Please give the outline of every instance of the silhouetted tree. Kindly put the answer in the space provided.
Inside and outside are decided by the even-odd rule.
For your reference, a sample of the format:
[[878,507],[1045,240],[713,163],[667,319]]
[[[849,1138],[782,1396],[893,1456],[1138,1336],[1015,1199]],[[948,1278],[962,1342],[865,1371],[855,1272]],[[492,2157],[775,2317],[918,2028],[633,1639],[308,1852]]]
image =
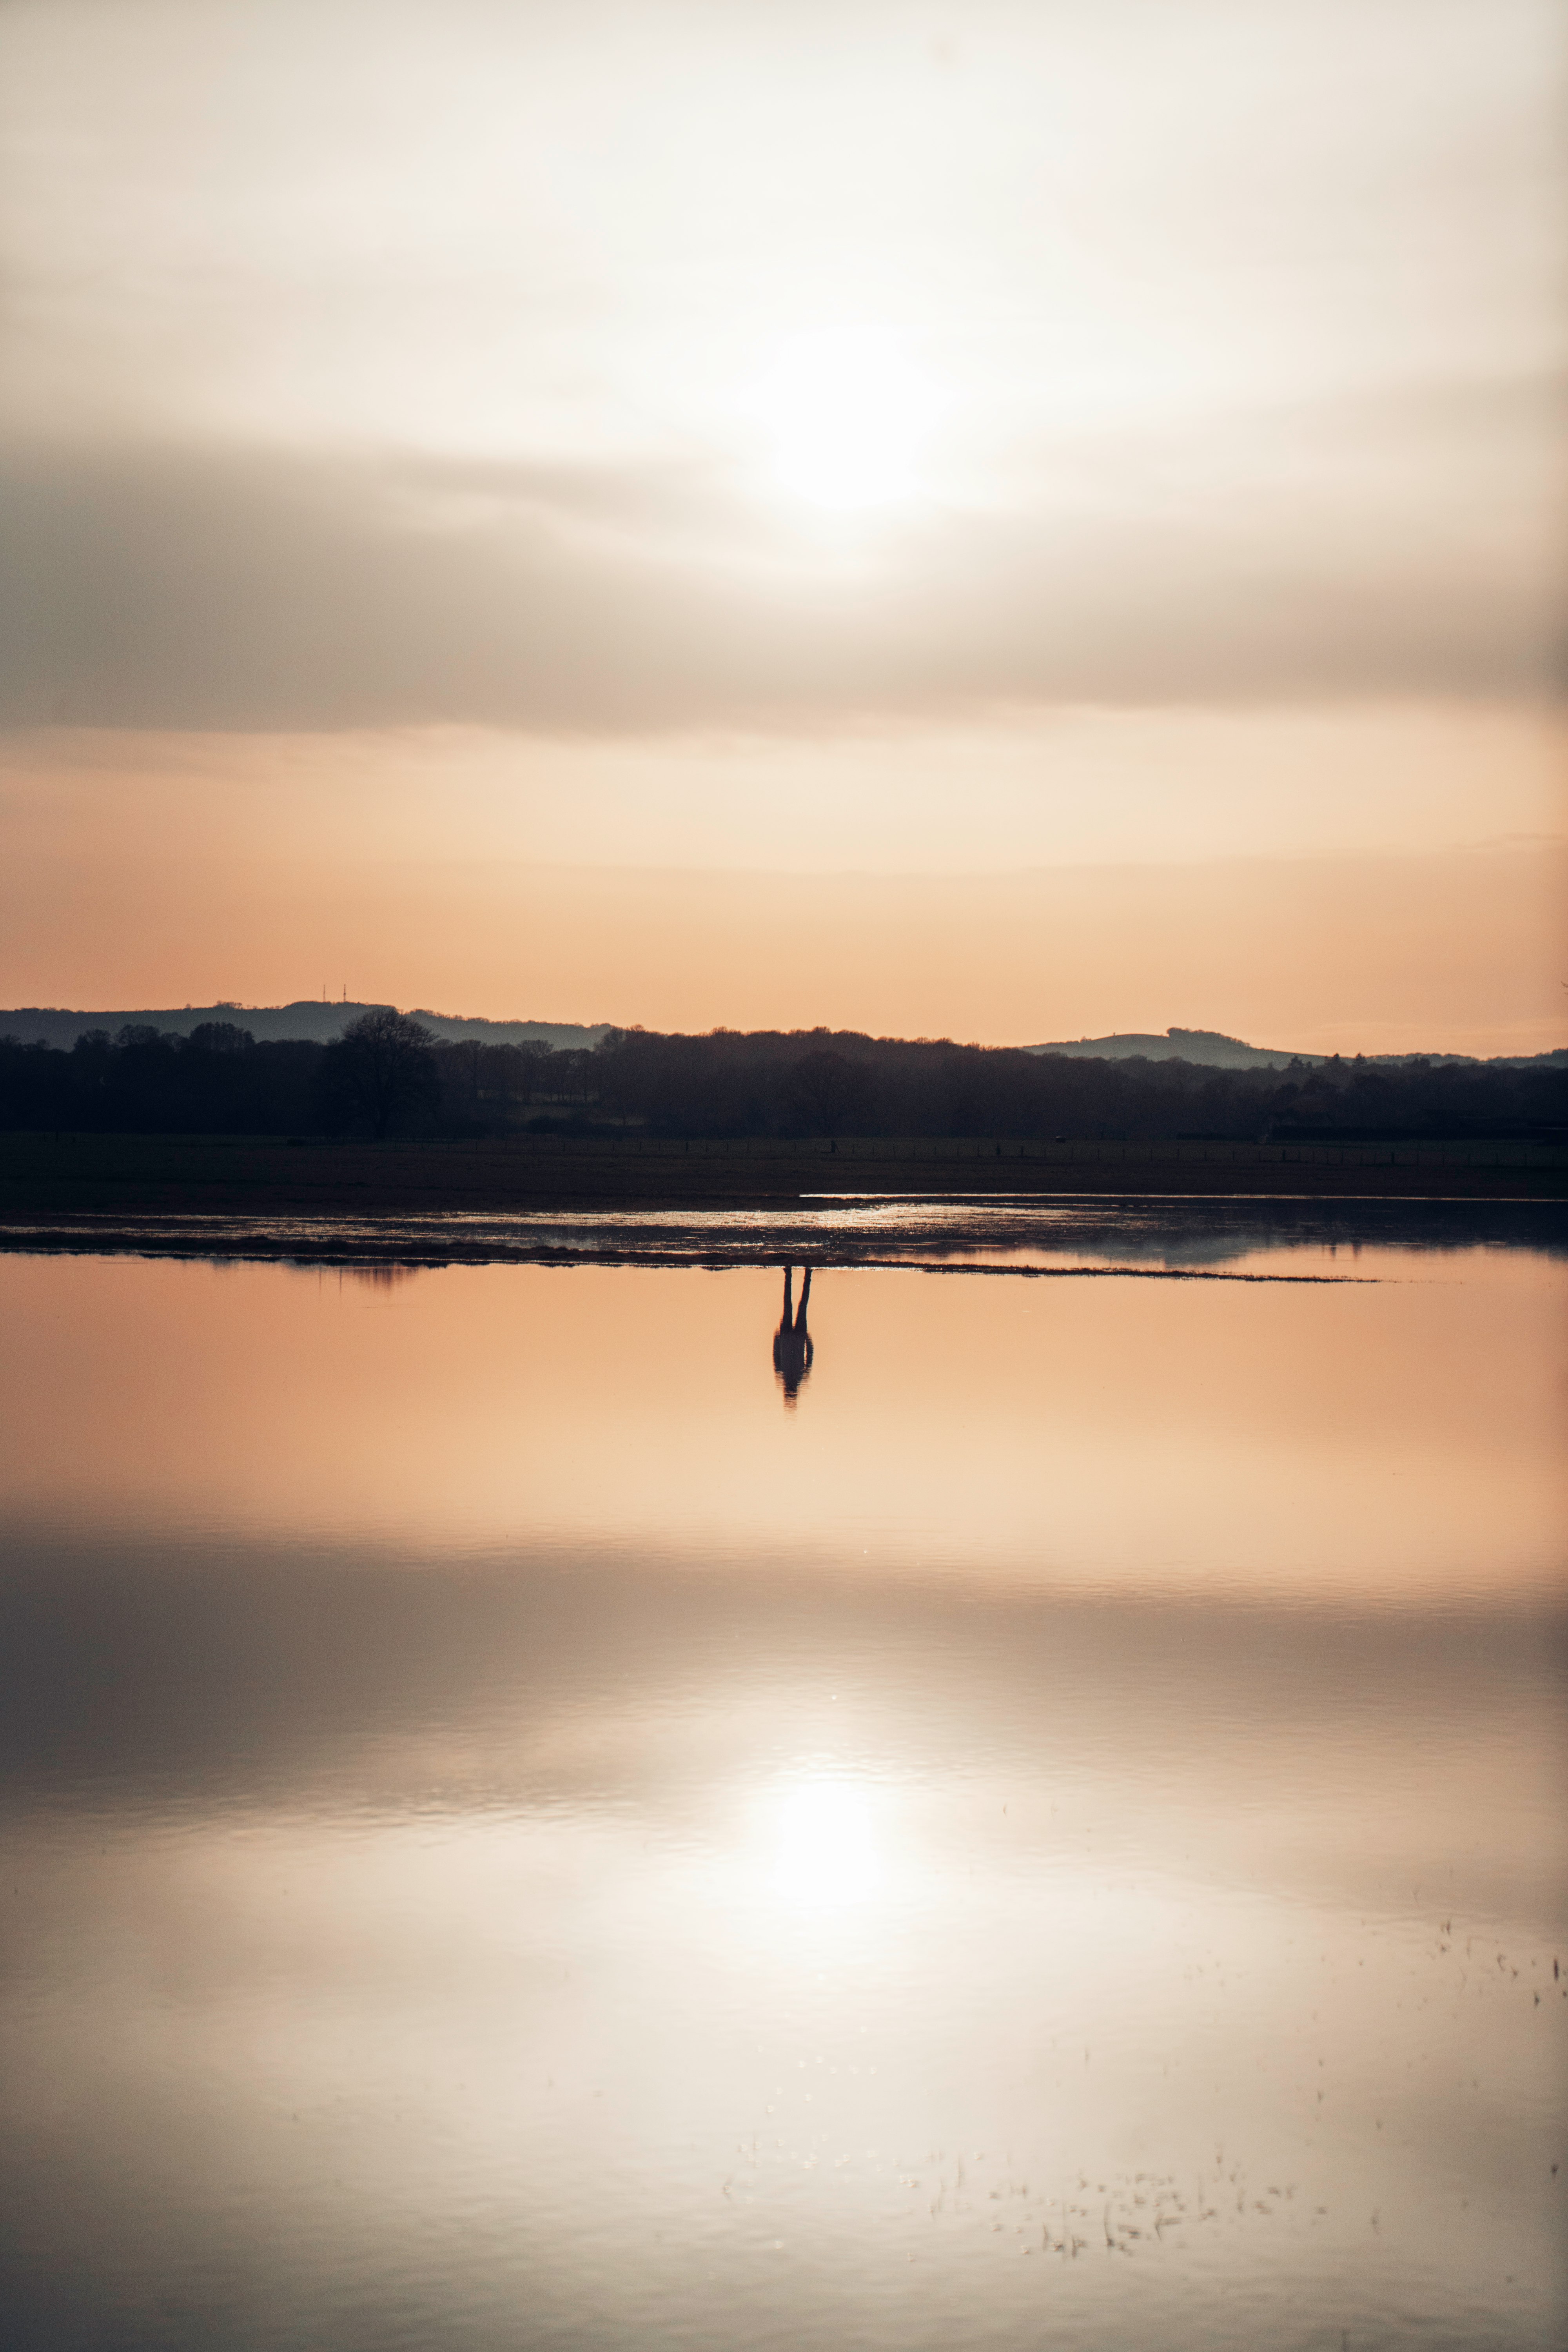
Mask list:
[[513,1092],[521,1105],[530,1106],[537,1092],[549,1084],[549,1067],[554,1050],[548,1040],[531,1042],[503,1049],[509,1057]]
[[254,1047],[255,1040],[251,1033],[232,1023],[211,1022],[198,1024],[191,1030],[185,1043],[185,1051],[190,1052],[233,1055],[247,1052]]
[[141,1023],[82,1034],[69,1052],[0,1036],[0,1127],[156,1133],[284,1134],[357,1124],[381,1135],[404,1121],[466,1134],[509,1132],[536,1106],[545,1122],[585,1127],[609,1121],[656,1136],[701,1138],[839,1133],[888,1137],[1307,1139],[1560,1136],[1568,1125],[1568,1068],[1551,1059],[1526,1066],[1342,1060],[1277,1069],[1220,1069],[1173,1060],[1104,1061],[824,1031],[668,1035],[636,1030],[613,1033],[594,1054],[466,1043],[436,1045],[417,1023],[386,1009],[363,1016],[330,1048],[308,1040],[259,1041],[228,1021],[202,1024],[186,1040]]
[[862,1069],[841,1054],[830,1050],[810,1054],[795,1064],[790,1074],[789,1092],[809,1133],[830,1136],[847,1128],[864,1128],[871,1088]]
[[328,1047],[323,1057],[321,1082],[328,1101],[342,1105],[352,1117],[366,1121],[376,1138],[433,1107],[438,1089],[433,1034],[423,1024],[384,1007],[359,1016]]

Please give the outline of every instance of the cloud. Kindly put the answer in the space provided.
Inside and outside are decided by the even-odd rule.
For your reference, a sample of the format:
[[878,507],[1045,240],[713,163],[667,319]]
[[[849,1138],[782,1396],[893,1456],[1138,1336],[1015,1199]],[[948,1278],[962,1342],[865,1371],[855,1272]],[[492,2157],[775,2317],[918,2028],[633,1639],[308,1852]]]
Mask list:
[[[271,730],[448,721],[602,735],[708,726],[781,729],[1032,707],[1536,696],[1558,663],[1563,464],[1558,29],[1545,0],[1418,0],[1074,5],[976,1],[951,45],[899,6],[534,5],[308,8],[273,0],[20,0],[0,11],[0,135],[8,194],[0,247],[10,338],[0,510],[7,553],[0,715],[16,722]],[[901,353],[884,410],[895,442],[901,366],[915,500],[837,532],[768,492],[802,470],[778,397],[798,350],[840,347]],[[868,437],[851,379],[837,454],[833,383],[819,400],[830,477]]]
[[10,554],[1,607],[0,717],[5,723],[262,730],[455,721],[610,734],[700,724],[793,727],[866,714],[947,715],[1002,704],[1268,701],[1383,695],[1536,696],[1561,672],[1561,604],[1541,512],[1552,409],[1541,386],[1426,392],[1309,415],[1243,420],[1216,464],[1212,422],[1200,446],[1089,443],[1059,448],[1014,503],[933,509],[840,535],[788,520],[717,470],[695,465],[575,466],[312,454],[215,445],[21,446],[0,465],[0,529]]

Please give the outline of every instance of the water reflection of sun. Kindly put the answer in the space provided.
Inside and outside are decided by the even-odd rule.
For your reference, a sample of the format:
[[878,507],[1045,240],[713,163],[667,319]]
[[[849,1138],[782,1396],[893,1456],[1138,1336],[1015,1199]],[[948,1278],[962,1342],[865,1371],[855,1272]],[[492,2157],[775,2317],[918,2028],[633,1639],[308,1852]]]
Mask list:
[[883,1874],[874,1830],[874,1811],[869,1791],[851,1779],[829,1773],[795,1779],[773,1793],[769,1808],[773,1849],[772,1887],[775,1895],[793,1909],[814,1912],[837,1911],[865,1903],[880,1891]]

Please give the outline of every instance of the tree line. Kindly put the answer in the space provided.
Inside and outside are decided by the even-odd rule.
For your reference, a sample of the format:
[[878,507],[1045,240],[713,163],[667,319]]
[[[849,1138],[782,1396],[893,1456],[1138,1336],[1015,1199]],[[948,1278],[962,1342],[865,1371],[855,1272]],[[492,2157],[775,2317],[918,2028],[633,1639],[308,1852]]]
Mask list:
[[1158,1140],[1538,1136],[1568,1130],[1568,1073],[1560,1067],[1344,1060],[1272,1070],[1220,1070],[1181,1061],[1093,1060],[927,1040],[907,1041],[820,1031],[680,1034],[615,1030],[594,1050],[442,1042],[408,1016],[380,1011],[360,1017],[333,1043],[258,1042],[236,1023],[205,1023],[185,1037],[142,1024],[84,1034],[69,1051],[0,1038],[0,1126],[12,1129],[163,1133],[436,1135],[475,1138],[528,1131],[631,1132],[674,1139],[873,1137]]

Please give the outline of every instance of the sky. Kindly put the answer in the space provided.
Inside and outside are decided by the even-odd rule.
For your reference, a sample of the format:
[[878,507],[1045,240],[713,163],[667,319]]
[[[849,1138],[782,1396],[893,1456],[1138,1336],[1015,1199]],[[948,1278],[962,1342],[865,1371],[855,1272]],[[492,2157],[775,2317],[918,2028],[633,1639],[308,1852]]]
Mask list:
[[1314,1050],[1533,1052],[1568,1037],[1563,675],[1568,31],[1543,0],[7,0],[0,7],[0,249],[8,362],[0,401],[1,1003],[132,1006],[335,994],[506,1017],[711,1027],[835,1025],[1017,1043],[1181,1024]]

